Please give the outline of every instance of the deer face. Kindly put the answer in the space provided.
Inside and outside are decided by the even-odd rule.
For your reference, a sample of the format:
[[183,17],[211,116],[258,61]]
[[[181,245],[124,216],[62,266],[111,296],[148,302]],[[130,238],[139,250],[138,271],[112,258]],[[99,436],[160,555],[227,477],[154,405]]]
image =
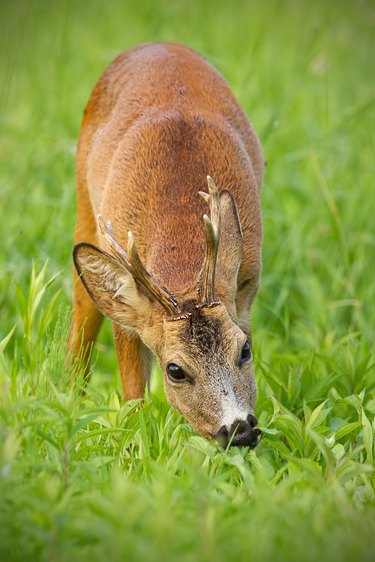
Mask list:
[[[133,238],[130,232],[127,253],[116,241],[110,226],[98,219],[102,234],[113,256],[89,244],[80,244],[75,247],[74,260],[79,274],[93,300],[104,314],[127,329],[135,331],[156,356],[165,374],[165,390],[170,403],[204,436],[218,438],[225,446],[230,439],[232,444],[256,446],[259,432],[255,427],[254,409],[256,397],[256,385],[254,376],[250,342],[236,323],[235,304],[238,271],[242,256],[242,234],[235,202],[230,192],[223,190],[219,194],[212,180],[208,178],[209,194],[201,194],[210,205],[210,218],[204,216],[206,232],[206,253],[193,298],[180,303],[168,290],[160,286],[145,269],[138,255]],[[214,293],[215,275],[220,297],[224,300],[219,300]]]
[[159,361],[165,374],[165,391],[169,401],[191,424],[199,433],[208,438],[217,437],[225,445],[234,432],[233,444],[256,445],[258,431],[252,429],[255,424],[254,411],[256,396],[256,388],[250,343],[247,337],[230,316],[222,303],[211,307],[194,308],[188,318],[178,321],[165,323],[165,347]]

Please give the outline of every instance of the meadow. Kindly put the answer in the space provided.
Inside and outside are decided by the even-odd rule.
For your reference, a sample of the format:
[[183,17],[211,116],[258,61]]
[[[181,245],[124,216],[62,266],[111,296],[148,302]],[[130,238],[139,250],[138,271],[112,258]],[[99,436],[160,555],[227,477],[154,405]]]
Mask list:
[[[19,0],[0,4],[0,402],[0,561],[26,561],[205,561],[369,561],[374,559],[375,527],[374,417],[375,413],[375,260],[374,133],[375,127],[373,67],[375,11],[371,1],[186,1]],[[75,214],[75,150],[83,109],[93,86],[103,70],[119,52],[137,43],[160,40],[183,42],[201,51],[223,74],[257,130],[268,162],[262,194],[264,237],[262,285],[252,311],[254,355],[259,391],[256,414],[264,436],[255,450],[236,448],[225,450],[199,436],[165,401],[161,373],[155,365],[151,387],[143,401],[123,402],[109,321],[105,324],[96,347],[91,380],[82,395],[82,377],[73,375],[64,362],[71,309],[71,255]]]

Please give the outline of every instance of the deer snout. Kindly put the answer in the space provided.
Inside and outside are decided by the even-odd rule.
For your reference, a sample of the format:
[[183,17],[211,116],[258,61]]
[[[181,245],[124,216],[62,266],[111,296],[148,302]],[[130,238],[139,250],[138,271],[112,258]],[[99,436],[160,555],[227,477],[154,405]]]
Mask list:
[[260,430],[256,428],[257,422],[256,418],[250,413],[245,420],[235,420],[229,428],[227,426],[223,425],[215,436],[215,439],[224,447],[228,446],[229,441],[231,446],[249,446],[254,449],[258,443],[258,438],[260,434]]

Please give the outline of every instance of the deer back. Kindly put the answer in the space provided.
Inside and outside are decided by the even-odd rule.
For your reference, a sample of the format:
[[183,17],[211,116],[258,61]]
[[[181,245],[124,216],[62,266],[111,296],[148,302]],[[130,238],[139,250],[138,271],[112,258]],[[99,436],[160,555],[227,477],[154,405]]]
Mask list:
[[126,245],[128,230],[132,231],[141,257],[149,271],[171,290],[181,291],[194,284],[204,254],[204,236],[201,225],[206,206],[197,196],[197,192],[206,188],[206,175],[211,175],[219,188],[229,189],[236,199],[244,238],[244,255],[239,280],[254,282],[259,275],[261,232],[261,219],[258,194],[263,175],[263,160],[258,140],[248,120],[221,75],[200,55],[184,46],[172,44],[150,44],[134,48],[119,56],[108,68],[95,87],[84,115],[78,151],[78,173],[86,176],[95,215],[111,218],[116,238]]

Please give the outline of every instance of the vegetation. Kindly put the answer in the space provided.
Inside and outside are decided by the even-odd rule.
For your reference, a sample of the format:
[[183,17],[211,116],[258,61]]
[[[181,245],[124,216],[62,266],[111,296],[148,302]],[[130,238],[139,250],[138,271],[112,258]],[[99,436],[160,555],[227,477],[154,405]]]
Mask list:
[[[373,174],[374,150],[374,104],[372,59],[375,16],[371,2],[196,1],[54,2],[20,0],[0,5],[1,220],[0,289],[0,559],[6,561],[98,561],[143,560],[218,561],[371,560],[375,546],[374,463],[375,366],[374,359],[375,250]],[[204,53],[224,74],[259,133],[268,163],[262,197],[265,229],[262,286],[253,311],[254,352],[259,389],[257,415],[264,435],[258,447],[226,450],[200,437],[165,403],[161,373],[155,368],[151,391],[143,403],[122,401],[109,323],[103,327],[87,392],[81,395],[82,379],[75,380],[65,365],[71,286],[71,252],[75,210],[74,179],[75,148],[82,111],[95,80],[117,53],[131,45],[150,40],[174,40],[187,43]]]

